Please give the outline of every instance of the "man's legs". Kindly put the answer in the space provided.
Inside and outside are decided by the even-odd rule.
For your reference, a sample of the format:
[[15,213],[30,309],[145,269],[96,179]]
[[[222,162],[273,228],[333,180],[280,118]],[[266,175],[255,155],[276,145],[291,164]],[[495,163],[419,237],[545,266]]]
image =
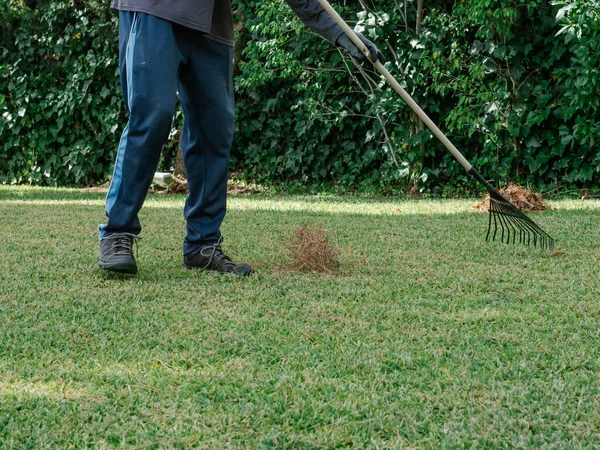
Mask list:
[[214,270],[218,272],[246,276],[252,272],[252,267],[247,264],[236,264],[222,251],[220,227],[226,212],[227,186],[230,153],[234,129],[233,52],[231,47],[211,41],[199,33],[179,28],[178,39],[190,45],[181,69],[179,91],[185,118],[185,123],[181,141],[181,145],[188,181],[188,195],[184,212],[187,223],[187,235],[184,242],[184,265],[189,268]]
[[161,149],[167,138],[171,127],[176,98],[177,80],[181,57],[171,23],[146,14],[120,11],[120,64],[122,88],[126,107],[129,113],[129,120],[120,140],[113,176],[106,200],[106,212],[109,223],[99,226],[101,245],[99,263],[101,268],[120,272],[133,273],[137,271],[131,248],[132,240],[142,231],[138,216],[159,161]]
[[121,137],[111,185],[106,200],[106,208],[108,223],[99,227],[101,239],[113,233],[126,233],[139,234],[141,228],[137,215],[141,208],[159,162],[161,149],[167,139],[172,123],[173,113],[176,102],[176,93],[178,73],[181,58],[171,23],[143,13],[120,12],[120,57],[121,79],[125,101],[129,114],[129,121]]
[[192,40],[185,64],[181,69],[179,91],[182,106],[184,111],[185,123],[181,140],[181,145],[188,182],[189,191],[184,212],[187,223],[187,234],[184,244],[184,254],[188,254],[207,244],[213,244],[219,240],[221,236],[219,229],[225,216],[230,152],[234,133],[234,100],[232,71],[233,61],[233,49],[226,45],[217,43],[204,37],[199,33],[191,33],[184,31],[185,38]]

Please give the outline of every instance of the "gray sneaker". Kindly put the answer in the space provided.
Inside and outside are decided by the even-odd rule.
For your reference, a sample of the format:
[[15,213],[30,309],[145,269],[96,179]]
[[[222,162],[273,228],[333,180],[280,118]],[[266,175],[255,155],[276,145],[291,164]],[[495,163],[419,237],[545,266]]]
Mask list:
[[204,246],[192,253],[184,256],[183,265],[189,269],[212,270],[221,273],[226,273],[241,276],[249,276],[253,271],[252,267],[247,264],[237,264],[233,262],[230,257],[223,252],[219,242],[218,244]]
[[100,242],[100,247],[98,259],[100,268],[109,271],[127,274],[137,274],[137,266],[133,254],[133,244],[135,240],[140,239],[138,236],[130,233],[117,233],[104,237]]

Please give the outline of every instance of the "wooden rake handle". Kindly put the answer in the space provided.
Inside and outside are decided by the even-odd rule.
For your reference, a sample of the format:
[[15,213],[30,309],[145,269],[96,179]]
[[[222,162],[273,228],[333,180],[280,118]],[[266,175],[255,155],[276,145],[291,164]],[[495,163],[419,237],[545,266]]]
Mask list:
[[[453,155],[468,173],[473,167],[454,145],[450,141],[446,136],[403,88],[384,66],[378,61],[373,64],[379,72],[398,93],[410,107]],[[333,8],[327,0],[317,0],[318,2],[342,29],[362,53],[372,62],[370,52],[357,35],[339,15]]]

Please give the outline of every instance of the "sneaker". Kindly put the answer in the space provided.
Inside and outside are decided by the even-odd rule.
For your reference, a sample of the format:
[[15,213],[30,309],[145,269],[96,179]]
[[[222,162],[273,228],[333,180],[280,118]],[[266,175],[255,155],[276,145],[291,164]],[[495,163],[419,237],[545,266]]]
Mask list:
[[137,266],[133,254],[133,244],[135,240],[140,239],[138,236],[130,233],[117,233],[104,237],[100,242],[100,249],[98,259],[100,268],[109,271],[127,274],[137,274]]
[[204,246],[192,253],[184,256],[183,265],[190,269],[209,270],[241,276],[247,276],[251,274],[253,270],[251,266],[247,264],[237,264],[233,263],[230,257],[223,252],[219,242],[215,244]]

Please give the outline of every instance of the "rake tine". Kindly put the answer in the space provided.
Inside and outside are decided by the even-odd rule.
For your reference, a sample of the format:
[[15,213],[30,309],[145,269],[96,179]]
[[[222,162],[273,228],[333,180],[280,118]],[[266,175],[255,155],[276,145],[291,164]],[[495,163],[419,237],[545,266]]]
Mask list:
[[498,216],[501,228],[501,234],[500,241],[503,242],[504,242],[506,226],[505,228],[505,218],[502,214],[498,214]]
[[533,247],[537,247],[540,229],[537,227],[533,226],[529,223],[524,221],[523,225],[531,232],[529,236],[528,243],[529,246],[531,242],[531,236],[533,239]]
[[515,227],[514,232],[513,240],[513,244],[516,244],[516,235],[517,230],[521,231],[519,221],[518,222],[515,218],[511,218],[511,221],[514,227]]
[[[489,212],[488,217],[488,228],[486,236],[486,242],[489,242],[490,235],[492,231],[492,221],[493,215],[491,212],[491,203],[490,203],[488,211]],[[494,221],[494,233],[496,228],[495,223],[495,218]]]
[[[490,232],[491,234],[492,218],[493,214],[491,212],[491,201],[490,201],[488,217],[488,228],[486,236],[486,242],[490,241],[489,240]],[[495,219],[494,220],[495,222]]]
[[510,228],[509,224],[508,219],[511,216],[503,215],[502,214],[499,216],[502,224],[502,229],[503,231],[502,236],[504,239],[505,229],[507,234],[506,241],[502,238],[502,242],[507,242],[505,243],[510,244]]
[[527,241],[526,245],[531,245],[531,237],[533,232],[534,231],[529,228],[531,227],[525,227],[525,228],[527,235]]
[[539,232],[542,230],[534,224],[527,221],[522,221],[523,226],[531,233],[528,233],[528,245],[532,244],[531,243],[531,239],[533,236],[533,247],[537,247],[538,238],[539,236]]
[[[511,216],[506,216],[506,221],[508,226],[509,224],[510,228],[510,231],[512,231],[512,237],[513,239],[512,244],[515,244],[516,230],[516,225],[515,227],[514,221],[515,219]],[[510,232],[508,242],[510,245]]]
[[527,236],[527,242],[530,242],[530,238],[531,236],[529,232],[529,230],[525,224],[523,224],[515,218],[511,219],[516,223],[519,228],[521,234],[520,236],[520,240],[519,242],[524,244],[525,242],[525,236]]
[[514,223],[517,225],[520,231],[520,243],[525,244],[525,236],[527,236],[527,242],[530,242],[530,236],[529,229],[530,229],[527,224],[521,221],[517,220],[517,218],[513,218]]
[[522,224],[527,232],[527,245],[531,245],[532,243],[532,238],[534,247],[536,246],[537,234],[537,230],[528,223],[526,222]]
[[519,223],[515,218],[511,217],[509,219],[513,228],[513,244],[516,244],[517,229],[518,230],[520,231]]
[[546,249],[547,247],[547,241],[546,237],[542,235],[540,241],[540,248],[542,249]]
[[[495,208],[494,206],[494,211],[497,216],[500,223],[501,229],[501,234],[500,241],[504,243],[510,244],[510,229],[508,225],[507,218],[508,216],[504,214],[502,210],[501,205],[494,201]],[[505,239],[505,229],[508,234],[506,241]]]
[[[505,242],[510,245],[510,230],[508,226],[507,216],[504,215],[502,209],[502,205],[496,205],[499,206],[496,211],[498,215],[498,219],[500,219],[500,225],[502,228],[502,235],[500,239],[501,242]],[[508,234],[506,242],[504,239],[504,235]]]
[[524,230],[524,226],[519,222],[520,221],[514,220],[514,224],[515,224],[519,231],[519,243],[522,244],[523,242]]
[[497,235],[498,229],[498,222],[497,217],[495,213],[490,212],[491,216],[492,214],[494,218],[494,233],[492,239],[493,240],[495,241]]
[[530,241],[530,234],[529,230],[525,225],[521,224],[519,224],[521,228],[520,227],[522,234],[520,239],[520,243],[524,245],[529,243]]

